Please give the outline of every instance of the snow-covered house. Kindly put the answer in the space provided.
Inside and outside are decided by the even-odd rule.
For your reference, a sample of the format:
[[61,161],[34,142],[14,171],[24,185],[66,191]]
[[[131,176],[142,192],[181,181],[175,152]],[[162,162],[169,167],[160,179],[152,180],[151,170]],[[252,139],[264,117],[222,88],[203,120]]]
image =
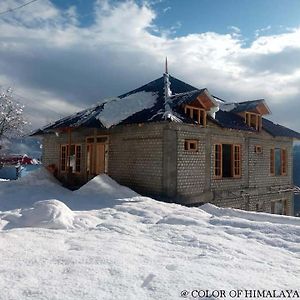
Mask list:
[[267,120],[264,116],[271,113],[264,99],[235,103],[228,103],[214,96],[206,89],[198,89],[171,76],[166,72],[163,76],[139,88],[57,121],[33,133],[43,137],[43,162],[62,182],[71,187],[78,187],[99,173],[106,173],[121,184],[126,185],[143,194],[149,194],[165,201],[176,202],[187,205],[197,205],[208,202],[221,206],[284,214],[293,214],[292,146],[294,139],[300,139],[299,133]]

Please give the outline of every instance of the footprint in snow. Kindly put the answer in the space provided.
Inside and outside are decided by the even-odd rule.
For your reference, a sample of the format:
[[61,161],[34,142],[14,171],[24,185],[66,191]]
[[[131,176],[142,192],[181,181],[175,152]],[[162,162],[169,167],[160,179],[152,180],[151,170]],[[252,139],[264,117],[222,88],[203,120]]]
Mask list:
[[151,287],[149,286],[151,282],[155,277],[156,276],[152,273],[150,273],[144,280],[141,286],[143,288],[148,288],[148,289]]
[[177,270],[177,266],[172,264],[168,265],[166,265],[166,269],[170,270],[168,271],[173,271]]

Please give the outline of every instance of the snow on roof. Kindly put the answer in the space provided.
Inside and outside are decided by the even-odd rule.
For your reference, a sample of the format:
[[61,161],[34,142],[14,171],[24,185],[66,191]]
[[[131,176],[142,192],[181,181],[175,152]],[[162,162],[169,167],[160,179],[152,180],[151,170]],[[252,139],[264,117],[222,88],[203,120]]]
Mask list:
[[[103,101],[92,107],[72,115],[59,120],[43,128],[32,133],[31,135],[38,135],[61,128],[81,127],[100,128],[110,128],[116,125],[156,122],[167,120],[177,122],[194,124],[198,123],[184,113],[181,106],[193,102],[197,97],[203,93],[207,93],[215,105],[208,113],[209,118],[218,125],[227,128],[249,131],[253,131],[236,112],[251,110],[262,103],[267,107],[263,99],[240,102],[226,102],[222,99],[215,96],[211,96],[206,89],[199,89],[188,84],[168,74],[167,78],[163,76],[144,85],[136,89],[109,100]],[[299,133],[284,130],[280,130],[281,136],[298,137]],[[279,130],[271,130],[276,136]],[[166,102],[165,93],[168,97]]]
[[99,113],[96,118],[107,128],[117,124],[124,120],[130,116],[144,109],[148,109],[154,105],[158,97],[157,93],[156,93],[142,91],[137,93],[129,95],[123,98],[116,98],[104,103],[103,109]]

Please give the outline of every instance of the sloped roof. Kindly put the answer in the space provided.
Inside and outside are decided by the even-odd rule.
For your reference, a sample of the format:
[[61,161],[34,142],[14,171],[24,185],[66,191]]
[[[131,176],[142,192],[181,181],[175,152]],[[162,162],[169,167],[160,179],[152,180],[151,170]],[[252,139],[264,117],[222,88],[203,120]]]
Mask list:
[[[61,119],[34,132],[32,135],[42,134],[42,133],[60,128],[77,127],[81,126],[85,127],[106,128],[102,121],[100,116],[106,104],[110,103],[111,101],[123,99],[124,103],[121,100],[120,103],[125,110],[127,99],[131,96],[142,92],[154,94],[156,95],[156,102],[150,107],[142,109],[121,120],[116,125],[122,124],[139,123],[159,121],[163,120],[165,109],[164,86],[164,78],[163,76],[141,87],[121,95],[116,98],[108,100],[84,110]],[[169,77],[173,94],[179,94],[174,97],[174,103],[187,103],[196,99],[198,95],[202,93],[204,89],[200,90],[174,77],[170,76]],[[174,116],[184,122],[189,122],[193,123],[194,122],[181,113],[174,111]]]
[[281,125],[280,124],[276,124],[271,121],[267,119],[263,118],[262,121],[262,125],[264,130],[265,130],[273,136],[275,137],[277,136],[288,137],[293,138],[300,139],[300,133],[297,132]]
[[99,119],[96,118],[96,117],[100,111],[101,112],[104,104],[102,103],[103,104],[99,104],[92,107],[76,113],[61,119],[48,125],[41,129],[39,130],[42,131],[46,131],[52,129],[64,128],[73,127],[78,127],[80,126],[96,128],[104,128],[104,126]]
[[216,112],[215,119],[216,123],[222,127],[225,128],[240,130],[251,131],[256,131],[255,129],[247,125],[242,117],[238,115],[231,112],[230,112],[219,110],[220,111]]
[[262,99],[257,99],[259,100],[255,100],[245,101],[243,102],[233,103],[237,106],[230,112],[238,113],[239,112],[250,111],[256,108],[256,106],[265,101]]
[[[166,103],[164,95],[165,79],[163,76],[136,89],[121,95],[116,98],[102,102],[84,110],[61,119],[34,132],[32,135],[37,135],[61,128],[78,127],[109,128],[114,125],[152,122],[165,120],[166,114]],[[230,103],[226,102],[215,96],[211,97],[206,89],[198,89],[176,78],[169,75],[169,79],[171,87],[172,96],[168,98],[168,104],[171,110],[171,119],[185,123],[197,123],[184,113],[181,107],[182,104],[187,104],[192,102],[204,93],[218,103],[220,110],[215,113],[215,119],[208,115],[208,117],[211,121],[224,128],[229,128],[239,130],[256,131],[245,123],[243,118],[237,114],[238,112],[249,111],[256,108],[260,104],[266,102],[262,99],[249,101]],[[300,138],[300,134],[281,125],[275,124],[263,118],[263,128],[273,136],[285,136],[293,138]],[[119,106],[118,110],[113,112],[114,120],[108,120],[107,110],[112,111],[108,108]]]

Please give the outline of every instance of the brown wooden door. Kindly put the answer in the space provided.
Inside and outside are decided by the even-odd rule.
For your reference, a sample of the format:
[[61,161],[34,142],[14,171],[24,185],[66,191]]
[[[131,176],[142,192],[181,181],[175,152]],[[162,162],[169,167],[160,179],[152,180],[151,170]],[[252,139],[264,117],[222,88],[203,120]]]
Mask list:
[[105,144],[96,144],[96,151],[95,156],[96,154],[95,163],[95,173],[97,174],[104,173],[105,171]]

